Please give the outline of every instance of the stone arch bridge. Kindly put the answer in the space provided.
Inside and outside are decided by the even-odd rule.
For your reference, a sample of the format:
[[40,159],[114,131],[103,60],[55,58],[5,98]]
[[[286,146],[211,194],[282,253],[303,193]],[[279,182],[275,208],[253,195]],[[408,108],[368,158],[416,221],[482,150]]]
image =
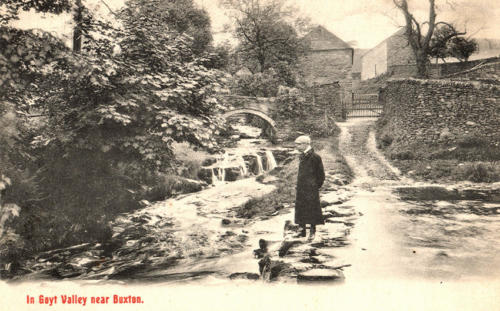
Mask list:
[[272,140],[276,139],[278,132],[278,126],[276,121],[271,117],[276,109],[275,98],[253,97],[233,95],[227,95],[222,99],[227,102],[232,108],[224,113],[222,116],[227,119],[233,116],[245,115],[256,116],[266,124],[263,129],[265,134]]
[[315,130],[323,126],[321,130],[328,131],[333,127],[332,122],[345,120],[342,104],[341,89],[338,83],[330,83],[332,84],[317,85],[303,95],[308,104],[308,112],[302,120],[286,119],[274,120],[272,116],[276,113],[278,106],[275,98],[242,96],[236,95],[226,95],[220,98],[232,108],[222,115],[226,118],[238,115],[250,115],[255,116],[264,121],[265,125],[263,128],[265,135],[273,141],[284,139],[292,134],[297,134],[302,133],[297,130],[304,131],[303,127],[297,129],[297,123],[310,124],[316,124]]

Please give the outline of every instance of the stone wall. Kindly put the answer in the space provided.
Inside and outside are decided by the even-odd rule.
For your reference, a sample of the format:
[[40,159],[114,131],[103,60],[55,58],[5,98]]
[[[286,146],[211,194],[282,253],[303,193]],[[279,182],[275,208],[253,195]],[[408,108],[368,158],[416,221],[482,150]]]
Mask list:
[[[492,58],[483,59],[466,62],[459,62],[435,64],[429,64],[429,74],[430,78],[434,79],[455,77],[465,72],[480,66],[500,62],[499,58],[496,57]],[[392,64],[388,66],[387,71],[390,77],[396,79],[414,77],[417,75],[417,67],[413,64]],[[495,70],[490,67],[488,70]],[[473,75],[471,75],[471,79],[473,79]]]
[[[314,96],[315,110],[315,114],[324,119],[325,115],[330,117],[338,121],[342,120],[342,101],[341,97],[345,86],[343,86],[339,83],[331,83],[317,86],[309,90],[310,94],[312,93]],[[312,100],[312,96],[310,96],[308,100]]]
[[493,58],[488,58],[471,61],[465,62],[461,62],[445,63],[432,66],[435,67],[439,67],[439,76],[444,77],[455,74],[470,70],[474,68],[483,64],[500,62],[500,58],[496,57],[491,57]]
[[312,51],[306,56],[301,59],[301,67],[305,77],[307,84],[311,85],[316,84],[326,84],[333,83],[337,81],[352,81],[352,75],[353,49],[335,49],[337,50]]
[[380,95],[384,106],[383,122],[387,123],[384,132],[392,134],[393,144],[404,145],[411,143],[433,143],[440,142],[451,143],[456,142],[458,137],[469,136],[486,138],[497,143],[500,139],[500,86],[476,82],[465,82],[446,80],[426,80],[408,79],[406,80],[389,80]]
[[500,84],[500,61],[494,63],[489,63],[481,65],[466,71],[451,75],[448,77],[454,80],[477,80],[486,81],[493,84]]

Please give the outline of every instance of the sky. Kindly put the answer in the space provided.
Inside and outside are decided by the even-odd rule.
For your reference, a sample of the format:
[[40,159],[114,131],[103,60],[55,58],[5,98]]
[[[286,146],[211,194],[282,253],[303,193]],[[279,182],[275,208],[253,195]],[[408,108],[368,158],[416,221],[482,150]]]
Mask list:
[[[309,18],[313,24],[322,25],[345,41],[351,43],[358,48],[372,48],[403,26],[405,22],[391,0],[288,0],[297,8],[298,15]],[[466,29],[469,34],[477,38],[491,38],[500,39],[500,29],[498,21],[500,21],[500,0],[436,0],[438,15],[437,19],[455,23],[462,29]],[[52,32],[66,39],[69,43],[72,31],[71,17],[67,15],[55,16],[39,14],[30,12],[21,14],[21,20],[14,25],[23,28],[38,28]],[[211,17],[215,43],[231,39],[231,34],[222,33],[224,25],[230,22],[222,9],[218,7],[218,0],[194,0],[197,4],[205,8]],[[410,0],[410,7],[419,21],[425,21],[428,14],[428,0]],[[108,9],[102,4],[102,0],[83,0],[104,17],[110,14]],[[114,10],[120,8],[125,0],[103,0]]]

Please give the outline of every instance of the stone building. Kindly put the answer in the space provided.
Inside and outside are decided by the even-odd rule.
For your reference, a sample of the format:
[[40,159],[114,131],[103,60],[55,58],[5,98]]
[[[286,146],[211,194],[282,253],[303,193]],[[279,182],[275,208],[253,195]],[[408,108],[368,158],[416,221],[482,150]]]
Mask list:
[[304,38],[308,42],[310,49],[306,56],[301,60],[302,68],[306,81],[307,85],[322,85],[336,83],[340,83],[340,85],[348,87],[352,82],[352,67],[353,63],[354,49],[345,42],[322,26],[317,26],[308,33]]
[[401,29],[364,54],[361,63],[361,79],[364,80],[376,77],[388,72],[394,77],[410,77],[416,73],[416,64],[414,55],[411,47],[408,43],[405,33],[406,28],[401,28]]

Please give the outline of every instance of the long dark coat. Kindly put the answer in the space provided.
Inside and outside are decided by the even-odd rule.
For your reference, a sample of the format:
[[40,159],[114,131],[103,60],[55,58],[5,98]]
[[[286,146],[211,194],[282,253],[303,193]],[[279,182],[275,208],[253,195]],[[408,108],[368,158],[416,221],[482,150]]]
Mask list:
[[311,224],[324,224],[324,221],[320,205],[319,188],[322,186],[325,179],[325,175],[322,161],[320,156],[315,153],[311,148],[308,152],[300,156],[300,162],[298,170],[295,209],[295,223],[300,225]]

